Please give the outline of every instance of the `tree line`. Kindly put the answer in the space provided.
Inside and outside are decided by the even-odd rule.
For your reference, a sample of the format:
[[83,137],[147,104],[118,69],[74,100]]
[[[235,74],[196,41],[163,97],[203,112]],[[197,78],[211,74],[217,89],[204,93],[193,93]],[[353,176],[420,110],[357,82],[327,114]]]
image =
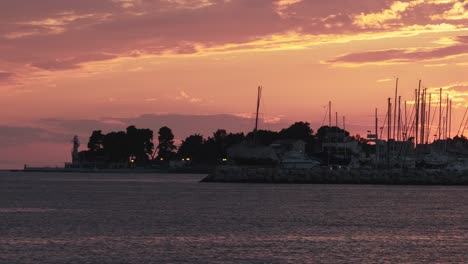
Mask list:
[[79,159],[83,162],[123,163],[130,162],[142,166],[153,163],[167,163],[172,160],[189,160],[193,163],[208,164],[216,164],[227,158],[227,150],[232,146],[246,141],[250,142],[254,141],[259,145],[269,145],[278,140],[288,139],[303,140],[306,144],[306,153],[311,156],[320,154],[321,143],[329,139],[327,134],[338,134],[348,138],[350,133],[337,127],[322,126],[315,134],[308,122],[297,122],[286,128],[279,131],[261,130],[248,133],[229,133],[223,129],[219,129],[210,136],[206,138],[199,134],[193,134],[185,138],[177,148],[175,144],[174,135],[171,129],[165,126],[160,128],[157,134],[158,146],[154,142],[154,132],[150,129],[144,129],[130,126],[124,131],[112,132],[105,134],[100,130],[93,131],[87,144],[88,150],[79,152]]

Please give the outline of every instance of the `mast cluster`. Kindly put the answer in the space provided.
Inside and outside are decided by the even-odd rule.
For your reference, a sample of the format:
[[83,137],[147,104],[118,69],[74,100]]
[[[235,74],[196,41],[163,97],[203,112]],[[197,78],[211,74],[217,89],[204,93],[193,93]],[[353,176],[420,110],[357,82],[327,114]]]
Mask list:
[[[433,96],[427,88],[422,87],[422,81],[419,79],[418,87],[414,92],[414,102],[411,110],[408,109],[408,101],[404,100],[402,110],[402,97],[398,93],[398,87],[399,79],[396,77],[395,94],[393,105],[390,96],[387,101],[387,108],[386,123],[384,120],[384,126],[387,125],[387,141],[405,141],[413,139],[414,146],[422,144],[429,144],[431,140],[431,135],[435,127],[434,140],[445,140],[451,137],[452,101],[448,93],[444,97],[442,88],[439,89],[438,124],[436,128],[433,123],[436,116],[433,104]],[[461,127],[456,135],[460,133]]]

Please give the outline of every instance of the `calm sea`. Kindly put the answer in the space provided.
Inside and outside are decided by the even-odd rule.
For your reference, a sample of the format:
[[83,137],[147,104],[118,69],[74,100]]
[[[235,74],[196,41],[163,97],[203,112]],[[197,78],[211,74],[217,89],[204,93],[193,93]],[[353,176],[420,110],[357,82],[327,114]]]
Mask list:
[[197,183],[204,175],[97,174],[22,173],[0,172],[0,263],[250,263],[439,263],[468,262],[468,187],[336,185],[294,185]]

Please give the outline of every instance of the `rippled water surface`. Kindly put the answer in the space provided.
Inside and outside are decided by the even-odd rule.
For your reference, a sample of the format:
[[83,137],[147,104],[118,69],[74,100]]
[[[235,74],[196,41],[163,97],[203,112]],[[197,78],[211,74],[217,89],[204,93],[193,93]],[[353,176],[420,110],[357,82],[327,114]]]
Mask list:
[[75,174],[0,172],[0,263],[376,263],[431,263],[466,262],[468,258],[468,187],[336,185],[294,185],[197,183],[204,175],[102,174]]

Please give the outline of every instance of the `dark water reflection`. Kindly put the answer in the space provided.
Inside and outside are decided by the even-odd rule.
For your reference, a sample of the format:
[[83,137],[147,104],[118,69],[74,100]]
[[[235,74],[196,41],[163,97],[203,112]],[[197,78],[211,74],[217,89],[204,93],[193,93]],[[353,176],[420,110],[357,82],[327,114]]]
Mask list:
[[201,175],[125,175],[9,173],[3,171],[0,175],[0,263],[341,263],[462,262],[468,258],[468,187],[325,185],[198,184]]

